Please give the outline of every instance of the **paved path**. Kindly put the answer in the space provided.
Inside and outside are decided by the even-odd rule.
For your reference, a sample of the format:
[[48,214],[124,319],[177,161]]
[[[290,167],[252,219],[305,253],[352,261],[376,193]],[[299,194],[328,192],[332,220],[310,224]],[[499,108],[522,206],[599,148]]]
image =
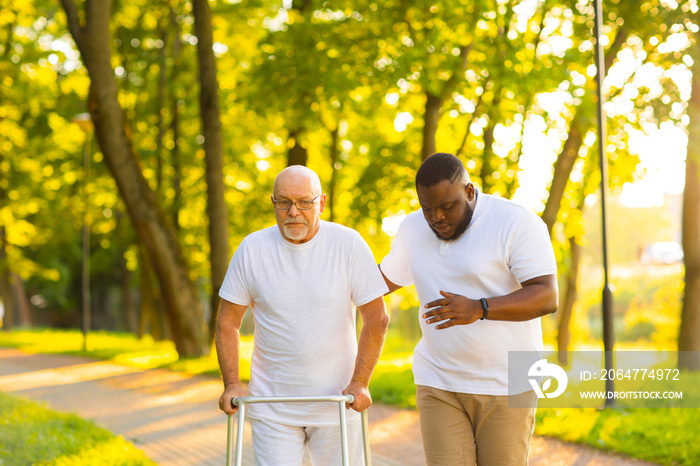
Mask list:
[[[13,349],[0,348],[0,390],[47,403],[53,410],[76,413],[81,417],[89,419],[132,442],[161,466],[220,466],[225,464],[227,421],[225,416],[218,410],[218,398],[222,389],[219,379],[203,376],[192,376],[161,369],[143,370],[91,359],[70,356],[29,354]],[[373,465],[378,466],[421,466],[425,464],[416,412],[376,404],[370,408],[370,431]],[[536,436],[532,441],[530,465],[593,466],[637,466],[648,464],[602,453],[596,450]],[[253,465],[249,426],[247,429],[244,463]]]

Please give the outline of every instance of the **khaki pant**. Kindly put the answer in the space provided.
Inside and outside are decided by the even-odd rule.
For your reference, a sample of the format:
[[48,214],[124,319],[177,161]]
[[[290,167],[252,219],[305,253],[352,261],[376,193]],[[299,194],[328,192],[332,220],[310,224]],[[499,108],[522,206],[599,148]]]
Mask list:
[[[535,408],[508,408],[508,396],[477,395],[451,392],[420,385],[417,388],[417,403],[427,464],[431,466],[473,466],[477,463],[481,466],[503,465],[522,466],[528,464],[529,443],[535,427]],[[530,405],[534,406],[536,395],[531,391],[515,396],[530,399]]]

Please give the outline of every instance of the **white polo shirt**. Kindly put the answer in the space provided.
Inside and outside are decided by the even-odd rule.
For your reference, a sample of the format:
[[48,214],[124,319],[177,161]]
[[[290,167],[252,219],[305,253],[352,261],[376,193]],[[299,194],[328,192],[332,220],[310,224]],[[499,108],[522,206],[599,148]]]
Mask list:
[[[463,235],[453,242],[441,241],[430,228],[421,211],[411,213],[402,222],[390,252],[381,263],[382,271],[390,281],[401,286],[415,285],[421,305],[419,312],[422,336],[414,351],[413,370],[415,383],[454,392],[493,395],[508,395],[508,350],[541,351],[543,347],[541,322],[539,318],[523,322],[483,321],[436,330],[436,324],[427,324],[421,316],[427,310],[422,306],[441,297],[440,290],[458,294],[474,299],[494,297],[508,294],[521,288],[520,283],[539,276],[556,274],[556,263],[550,239],[544,222],[530,210],[505,199],[477,192],[477,201],[472,220]],[[510,392],[515,393],[532,389],[527,385]]]

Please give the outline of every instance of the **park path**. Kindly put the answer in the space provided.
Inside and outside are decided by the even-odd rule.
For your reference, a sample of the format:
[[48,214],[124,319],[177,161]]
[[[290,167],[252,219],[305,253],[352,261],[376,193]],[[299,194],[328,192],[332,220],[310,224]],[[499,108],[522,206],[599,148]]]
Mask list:
[[[219,466],[225,465],[227,418],[218,409],[218,399],[222,387],[219,379],[205,376],[193,376],[161,369],[144,370],[81,357],[25,353],[16,349],[0,348],[0,390],[34,400],[46,402],[52,410],[74,413],[88,419],[133,443],[161,466]],[[376,404],[370,408],[370,431],[373,465],[378,466],[420,466],[425,465],[417,412]],[[565,443],[551,438],[533,437],[530,459],[530,465],[585,466],[638,466],[650,464],[603,453],[591,448]],[[244,464],[253,465],[250,443],[250,428],[246,427]]]

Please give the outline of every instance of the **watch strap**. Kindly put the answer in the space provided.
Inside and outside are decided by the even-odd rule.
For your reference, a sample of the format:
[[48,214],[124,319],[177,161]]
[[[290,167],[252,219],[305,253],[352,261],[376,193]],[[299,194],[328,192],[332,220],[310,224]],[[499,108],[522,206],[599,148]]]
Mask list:
[[483,314],[480,320],[484,320],[487,318],[489,310],[489,307],[486,298],[481,298],[480,300],[482,308],[483,308]]

